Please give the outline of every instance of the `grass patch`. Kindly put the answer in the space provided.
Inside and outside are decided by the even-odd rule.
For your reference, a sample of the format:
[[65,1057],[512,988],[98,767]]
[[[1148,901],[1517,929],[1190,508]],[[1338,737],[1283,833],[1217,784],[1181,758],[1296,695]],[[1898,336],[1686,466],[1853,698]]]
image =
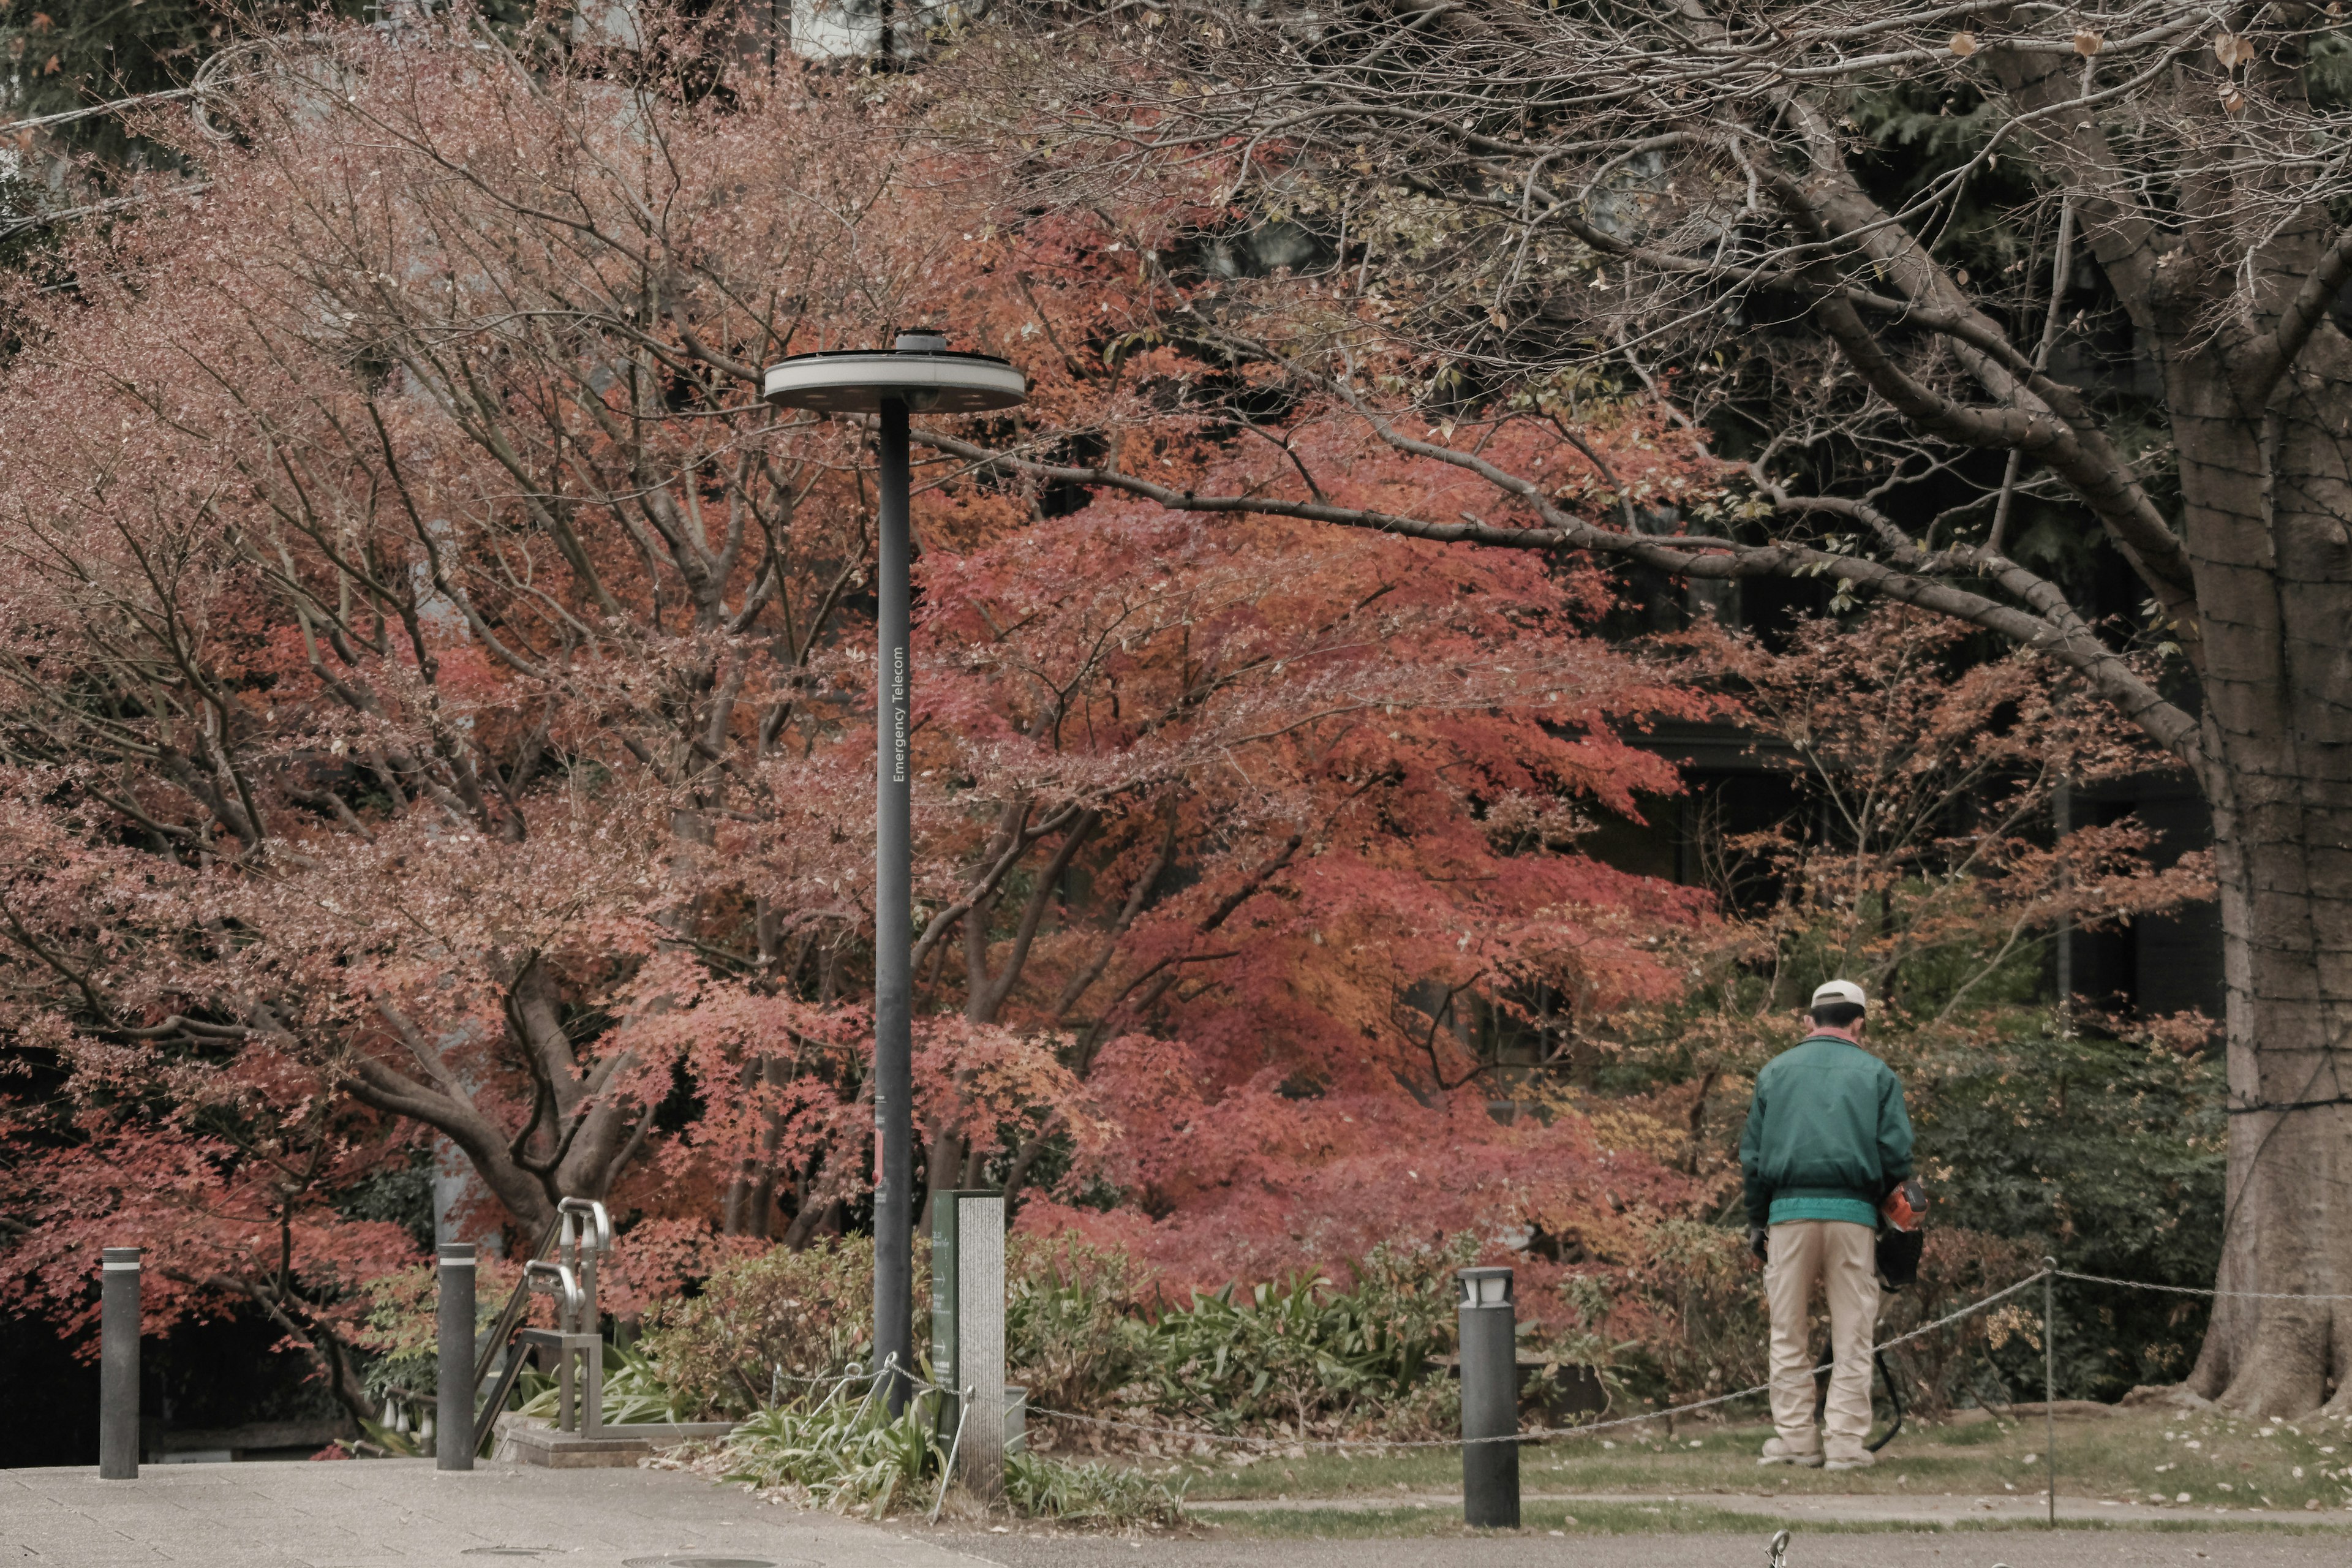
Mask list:
[[[1529,1500],[1522,1506],[1522,1528],[1517,1531],[1473,1530],[1452,1507],[1340,1508],[1223,1511],[1192,1517],[1191,1522],[1238,1537],[1265,1540],[1459,1538],[1494,1536],[1610,1536],[1664,1533],[1755,1535],[1759,1541],[1786,1527],[1801,1535],[1910,1533],[1914,1534],[2046,1533],[2048,1527],[2038,1519],[1963,1520],[1929,1524],[1906,1521],[1792,1520],[1704,1503],[1558,1502]],[[2105,1533],[2342,1535],[2342,1527],[2210,1517],[2138,1521],[2062,1519],[2057,1527],[2062,1531]]]
[[1938,1431],[1939,1446],[1958,1448],[2000,1443],[2013,1431],[2019,1422],[1995,1415],[1989,1419],[1980,1419],[1969,1423],[1946,1423]]
[[[1270,1456],[1241,1468],[1213,1460],[1160,1468],[1160,1473],[1181,1473],[1193,1478],[1186,1495],[1190,1500],[1268,1499],[1286,1494],[1291,1497],[1347,1497],[1388,1490],[1401,1485],[1413,1491],[1460,1489],[1462,1472],[1459,1448],[1451,1447],[1367,1454],[1315,1450],[1301,1456]],[[1536,1450],[1522,1455],[1523,1478]]]
[[[1963,1422],[1907,1426],[1871,1469],[1839,1473],[1756,1466],[1756,1455],[1770,1431],[1765,1426],[1684,1427],[1675,1435],[1561,1439],[1528,1446],[1521,1455],[1525,1491],[1688,1493],[2032,1495],[2043,1487],[2043,1420],[1981,1415]],[[2271,1424],[2223,1413],[2121,1409],[2108,1418],[2059,1417],[2056,1446],[2060,1495],[2199,1508],[2304,1510],[2308,1503],[2339,1518],[2352,1502],[2352,1424],[2341,1419]],[[1459,1490],[1459,1449],[1448,1447],[1362,1454],[1319,1451],[1264,1457],[1240,1468],[1218,1458],[1142,1467],[1173,1485],[1181,1478],[1193,1500],[1362,1497],[1386,1491]]]
[[[1464,1524],[1457,1510],[1446,1507],[1406,1508],[1239,1510],[1194,1516],[1194,1523],[1212,1525],[1256,1539],[1352,1539],[1453,1537],[1513,1534],[1509,1531],[1474,1530]],[[1652,1506],[1613,1503],[1568,1505],[1530,1500],[1523,1503],[1521,1535],[1542,1535],[1553,1531],[1577,1535],[1674,1532],[1739,1533],[1759,1531],[1768,1535],[1786,1522],[1759,1515],[1741,1514],[1703,1504],[1673,1503]]]

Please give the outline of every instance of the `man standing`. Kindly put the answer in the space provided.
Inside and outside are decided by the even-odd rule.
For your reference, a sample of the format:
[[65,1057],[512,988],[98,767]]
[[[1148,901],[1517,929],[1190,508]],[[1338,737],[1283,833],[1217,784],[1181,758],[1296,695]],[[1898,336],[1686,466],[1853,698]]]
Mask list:
[[[1911,1174],[1913,1137],[1899,1078],[1859,1044],[1866,1010],[1864,992],[1853,982],[1832,979],[1816,989],[1809,1011],[1812,1029],[1807,1039],[1774,1058],[1759,1073],[1741,1145],[1750,1247],[1764,1262],[1769,1320],[1770,1403],[1777,1436],[1766,1444],[1760,1462],[1848,1470],[1875,1462],[1864,1446],[1871,1423],[1872,1353],[1879,1300],[1874,1234],[1881,1203]],[[1814,1387],[1807,1320],[1817,1279],[1831,1319],[1832,1371],[1825,1414],[1825,1440],[1813,1425]]]

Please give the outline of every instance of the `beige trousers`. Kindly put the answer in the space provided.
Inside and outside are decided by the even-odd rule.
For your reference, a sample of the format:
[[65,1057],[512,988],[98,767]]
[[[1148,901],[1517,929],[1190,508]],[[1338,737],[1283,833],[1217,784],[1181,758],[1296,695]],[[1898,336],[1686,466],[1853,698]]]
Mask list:
[[[1769,1361],[1770,1403],[1778,1436],[1791,1452],[1822,1452],[1832,1460],[1862,1456],[1872,1422],[1872,1352],[1879,1305],[1873,1226],[1844,1221],[1807,1220],[1774,1225],[1769,1228],[1765,1285],[1770,1321]],[[1809,1314],[1816,1279],[1822,1284],[1831,1324],[1832,1374],[1824,1415],[1825,1444],[1816,1435],[1812,1418],[1816,1392],[1812,1370]]]

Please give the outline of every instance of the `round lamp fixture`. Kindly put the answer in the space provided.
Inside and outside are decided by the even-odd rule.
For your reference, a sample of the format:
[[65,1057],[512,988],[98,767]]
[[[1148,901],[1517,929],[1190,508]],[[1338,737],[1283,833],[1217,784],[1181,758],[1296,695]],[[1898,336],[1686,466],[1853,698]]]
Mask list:
[[1509,1306],[1513,1300],[1513,1269],[1507,1266],[1460,1268],[1455,1275],[1461,1292],[1458,1306],[1473,1308]]
[[886,401],[901,403],[911,410],[952,413],[987,412],[1018,405],[1027,396],[1025,375],[1007,361],[992,355],[948,351],[945,337],[936,332],[910,331],[898,334],[892,351],[827,351],[792,356],[767,368],[762,396],[772,404],[828,414],[877,413]]

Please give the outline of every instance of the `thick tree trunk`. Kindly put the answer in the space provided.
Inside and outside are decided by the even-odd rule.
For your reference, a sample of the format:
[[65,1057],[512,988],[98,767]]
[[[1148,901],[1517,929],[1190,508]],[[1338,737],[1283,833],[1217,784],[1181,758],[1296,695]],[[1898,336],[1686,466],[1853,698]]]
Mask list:
[[[2221,1289],[2276,1294],[2352,1295],[2352,1108],[2342,1051],[2352,1012],[2352,346],[2325,327],[2296,371],[2263,407],[2245,408],[2212,363],[2184,354],[2168,365],[2183,483],[2185,539],[2197,573],[2204,656],[2204,786],[2213,808],[2225,960],[2230,1138]],[[2220,1297],[2190,1386],[2249,1413],[2299,1416],[2325,1404],[2352,1405],[2352,1302],[2257,1300]]]

